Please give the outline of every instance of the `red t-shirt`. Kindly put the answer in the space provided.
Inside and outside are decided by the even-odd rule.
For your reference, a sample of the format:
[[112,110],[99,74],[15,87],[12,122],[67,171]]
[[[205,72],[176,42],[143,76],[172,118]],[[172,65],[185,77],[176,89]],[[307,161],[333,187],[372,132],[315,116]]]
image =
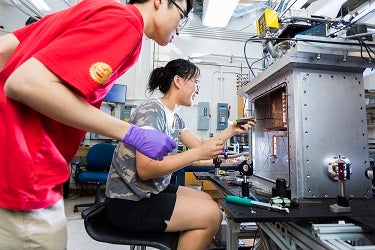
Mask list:
[[138,10],[132,5],[124,5],[114,0],[84,0],[70,8],[46,16],[37,22],[15,31],[14,35],[19,39],[20,43],[15,52],[0,73],[0,207],[9,209],[26,210],[42,208],[52,205],[62,197],[62,184],[69,179],[70,172],[68,164],[75,154],[85,133],[85,132],[62,124],[51,119],[22,104],[6,97],[3,90],[4,84],[6,80],[15,68],[31,57],[36,58],[63,80],[65,84],[87,102],[95,106],[100,107],[102,99],[112,86],[114,81],[136,62],[141,49],[143,33],[143,19]]

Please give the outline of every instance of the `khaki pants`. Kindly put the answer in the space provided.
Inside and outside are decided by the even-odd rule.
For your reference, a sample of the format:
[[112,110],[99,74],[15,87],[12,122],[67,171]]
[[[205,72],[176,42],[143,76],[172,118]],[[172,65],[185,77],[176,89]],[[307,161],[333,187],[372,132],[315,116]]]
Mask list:
[[48,250],[65,250],[67,246],[67,234],[66,219],[63,198],[52,206],[44,209],[40,209],[29,211],[17,211],[0,208],[0,250],[18,250],[25,249],[29,250],[33,249]]

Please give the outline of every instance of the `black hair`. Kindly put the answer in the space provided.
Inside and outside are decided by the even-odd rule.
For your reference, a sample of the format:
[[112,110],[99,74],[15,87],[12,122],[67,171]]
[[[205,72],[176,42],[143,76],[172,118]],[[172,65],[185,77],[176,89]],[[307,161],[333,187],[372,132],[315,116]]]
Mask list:
[[188,60],[182,59],[176,59],[167,63],[165,67],[156,68],[151,72],[150,77],[148,83],[148,89],[151,94],[158,88],[164,95],[170,88],[174,78],[177,75],[185,79],[191,79],[200,75],[200,69],[194,64]]
[[[193,7],[194,0],[185,0],[187,4],[186,14],[187,13],[189,13]],[[150,0],[128,0],[127,3],[130,4],[140,3],[144,3]],[[168,0],[170,6],[172,4],[171,1],[172,0]],[[185,1],[183,0],[176,0],[180,2]]]

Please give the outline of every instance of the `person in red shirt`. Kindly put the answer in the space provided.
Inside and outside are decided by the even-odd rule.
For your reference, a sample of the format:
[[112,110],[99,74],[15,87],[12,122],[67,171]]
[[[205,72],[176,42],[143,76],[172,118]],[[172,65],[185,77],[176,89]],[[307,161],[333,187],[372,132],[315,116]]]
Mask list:
[[0,38],[0,151],[0,233],[0,249],[66,249],[66,221],[63,203],[63,184],[70,176],[68,164],[75,154],[86,132],[94,132],[124,142],[153,159],[160,160],[176,146],[175,142],[163,133],[156,130],[141,129],[111,116],[99,110],[103,98],[117,79],[131,67],[138,59],[144,35],[163,46],[171,42],[187,20],[187,14],[192,8],[191,0],[132,0],[126,5],[114,0],[84,0],[69,8],[46,16],[35,22]]

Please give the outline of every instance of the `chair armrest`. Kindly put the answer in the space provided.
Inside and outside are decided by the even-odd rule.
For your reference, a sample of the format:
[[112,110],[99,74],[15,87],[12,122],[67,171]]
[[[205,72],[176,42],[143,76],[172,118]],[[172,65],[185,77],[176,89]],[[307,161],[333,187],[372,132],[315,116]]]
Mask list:
[[99,202],[101,203],[97,203],[90,206],[81,213],[81,217],[84,219],[86,219],[87,216],[96,211],[100,209],[101,210],[102,210],[104,206],[104,202]]
[[71,163],[75,166],[74,176],[75,182],[79,184],[79,180],[78,177],[80,173],[86,170],[87,165],[86,163],[82,163],[82,161],[77,161],[75,165],[75,163]]
[[71,164],[77,166],[77,165],[81,165],[82,164],[82,160],[78,160],[76,161],[72,161]]

